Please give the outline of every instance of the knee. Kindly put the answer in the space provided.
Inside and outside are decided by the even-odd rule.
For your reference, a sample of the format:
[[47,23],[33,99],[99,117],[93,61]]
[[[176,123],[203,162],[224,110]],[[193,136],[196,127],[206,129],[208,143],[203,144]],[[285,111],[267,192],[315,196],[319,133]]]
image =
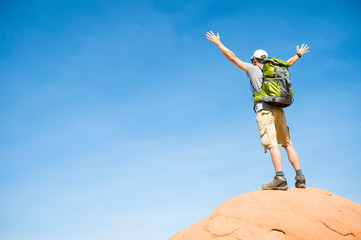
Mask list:
[[294,150],[293,146],[291,145],[285,145],[283,146],[286,151],[289,150]]

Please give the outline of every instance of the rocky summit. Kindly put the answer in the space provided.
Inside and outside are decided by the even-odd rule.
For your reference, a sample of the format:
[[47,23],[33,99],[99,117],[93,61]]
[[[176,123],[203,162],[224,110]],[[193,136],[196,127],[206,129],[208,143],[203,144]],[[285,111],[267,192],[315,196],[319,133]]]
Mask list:
[[361,205],[325,190],[314,188],[299,189],[295,188],[289,188],[288,191],[267,191],[261,190],[237,196],[230,199],[222,204],[214,211],[212,215],[174,235],[170,240],[361,240]]

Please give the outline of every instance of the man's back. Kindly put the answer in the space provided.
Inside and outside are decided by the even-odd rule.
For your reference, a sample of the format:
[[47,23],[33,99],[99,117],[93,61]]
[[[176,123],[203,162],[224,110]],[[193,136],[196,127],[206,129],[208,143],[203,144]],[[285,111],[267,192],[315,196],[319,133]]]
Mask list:
[[[250,79],[250,83],[252,87],[252,92],[256,92],[261,90],[262,89],[263,71],[260,69],[263,69],[263,65],[260,65],[256,66],[252,64],[248,63],[245,63],[246,68],[246,72],[249,79]],[[270,106],[266,103],[262,102],[259,102],[254,104],[254,109],[256,112],[266,108]]]

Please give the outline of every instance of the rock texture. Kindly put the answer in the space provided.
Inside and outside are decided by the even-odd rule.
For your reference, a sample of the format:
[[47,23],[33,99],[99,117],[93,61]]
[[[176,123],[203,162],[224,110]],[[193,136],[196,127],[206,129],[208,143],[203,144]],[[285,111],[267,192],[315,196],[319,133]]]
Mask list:
[[183,230],[169,240],[334,240],[361,240],[361,205],[354,202],[321,189],[311,188],[302,189],[290,188],[286,191],[263,191],[261,190],[237,196],[225,202],[215,210],[211,216]]

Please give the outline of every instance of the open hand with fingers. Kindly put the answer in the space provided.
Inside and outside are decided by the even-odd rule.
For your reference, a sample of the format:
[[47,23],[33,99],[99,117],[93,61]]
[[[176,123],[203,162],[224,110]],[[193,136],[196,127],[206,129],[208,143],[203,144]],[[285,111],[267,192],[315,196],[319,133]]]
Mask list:
[[306,44],[302,44],[301,48],[299,48],[298,44],[297,47],[297,53],[299,53],[303,56],[305,54],[309,52],[309,46]]
[[208,40],[217,45],[220,43],[221,43],[219,34],[218,32],[216,36],[212,31],[208,32],[207,31],[206,37]]

